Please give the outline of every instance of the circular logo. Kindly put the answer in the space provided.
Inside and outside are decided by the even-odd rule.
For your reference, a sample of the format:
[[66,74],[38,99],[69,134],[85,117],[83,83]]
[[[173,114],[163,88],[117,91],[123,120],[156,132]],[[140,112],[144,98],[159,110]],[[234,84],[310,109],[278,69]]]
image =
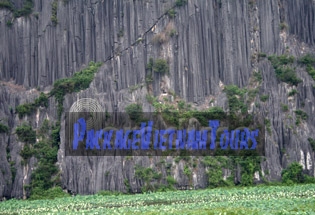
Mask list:
[[101,125],[102,121],[102,117],[98,117],[102,114],[103,110],[103,109],[99,103],[94,99],[88,98],[82,98],[84,99],[80,99],[72,105],[69,111],[70,113],[71,121],[76,121],[80,118],[84,118],[86,122],[86,127],[88,130],[97,128]]

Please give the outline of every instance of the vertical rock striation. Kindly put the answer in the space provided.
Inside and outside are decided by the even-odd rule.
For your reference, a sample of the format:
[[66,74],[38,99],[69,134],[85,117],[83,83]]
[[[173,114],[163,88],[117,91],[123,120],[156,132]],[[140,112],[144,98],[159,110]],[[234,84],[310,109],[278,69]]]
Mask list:
[[[187,5],[175,7],[175,0],[169,1],[156,0],[128,1],[115,0],[111,1],[94,0],[80,1],[57,1],[57,25],[51,21],[53,0],[42,1],[34,0],[33,13],[25,17],[13,18],[13,13],[6,9],[0,9],[0,118],[10,129],[10,134],[0,134],[0,197],[11,197],[22,198],[25,194],[22,187],[30,183],[30,176],[36,165],[36,160],[32,158],[27,165],[21,165],[21,157],[19,153],[23,146],[14,133],[16,126],[21,125],[23,121],[29,121],[34,128],[39,128],[45,118],[55,122],[57,118],[55,101],[51,97],[48,109],[39,109],[37,114],[20,120],[14,112],[16,105],[33,101],[39,94],[38,90],[49,91],[57,79],[69,77],[92,61],[105,62],[88,89],[65,97],[64,110],[68,111],[73,103],[80,98],[94,98],[108,111],[123,111],[127,104],[139,101],[143,103],[144,111],[154,110],[146,101],[146,94],[150,91],[156,96],[173,91],[177,95],[198,107],[209,106],[208,97],[214,97],[217,104],[226,108],[226,98],[222,91],[222,85],[234,84],[244,88],[249,85],[253,71],[261,71],[263,78],[260,94],[269,94],[269,99],[259,107],[253,104],[256,110],[264,114],[271,122],[271,133],[266,135],[266,160],[262,164],[263,173],[268,180],[280,180],[282,170],[292,161],[299,161],[310,175],[314,175],[315,156],[306,138],[315,136],[315,123],[314,114],[315,98],[314,81],[303,68],[298,67],[296,75],[304,81],[296,88],[299,93],[293,97],[286,96],[292,87],[277,80],[269,60],[257,58],[259,53],[274,54],[282,54],[287,52],[298,57],[307,52],[314,52],[314,23],[315,5],[312,0],[299,1],[295,0],[238,0],[189,0]],[[138,191],[143,183],[134,177],[134,168],[136,164],[155,167],[161,158],[135,157],[128,160],[121,157],[64,157],[65,133],[62,123],[61,134],[61,144],[58,156],[58,163],[61,173],[63,187],[76,193],[91,194],[103,189],[126,191],[125,179],[129,182],[131,190]],[[170,67],[170,76],[164,76],[154,73],[152,87],[145,87],[146,67],[150,57],[154,59],[162,58],[168,60]],[[169,156],[166,161],[173,164],[172,173],[179,185],[186,185],[189,180],[183,172],[184,166],[181,162],[177,164]],[[193,172],[193,186],[201,188],[207,186],[206,169],[201,163]],[[303,109],[310,118],[294,129],[289,128],[294,122],[294,112],[298,109]],[[281,104],[287,104],[291,110],[285,114],[281,109]],[[176,11],[175,17],[168,16],[167,11],[172,8]],[[130,93],[128,88],[140,84],[136,91]],[[16,7],[21,7],[23,1],[13,0]],[[280,25],[287,25],[286,30],[281,30]],[[13,21],[11,27],[7,21]]]

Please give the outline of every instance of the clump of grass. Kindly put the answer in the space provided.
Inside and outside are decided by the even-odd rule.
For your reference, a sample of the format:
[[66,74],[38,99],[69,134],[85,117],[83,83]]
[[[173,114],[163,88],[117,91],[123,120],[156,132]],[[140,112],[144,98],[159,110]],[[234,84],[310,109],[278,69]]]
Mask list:
[[292,90],[288,93],[289,98],[290,97],[293,96],[299,92],[295,89],[294,89]]
[[288,105],[284,104],[282,104],[281,103],[282,111],[287,112],[289,110]]
[[262,102],[266,102],[268,100],[269,96],[270,95],[262,95],[261,97],[260,95],[260,99]]

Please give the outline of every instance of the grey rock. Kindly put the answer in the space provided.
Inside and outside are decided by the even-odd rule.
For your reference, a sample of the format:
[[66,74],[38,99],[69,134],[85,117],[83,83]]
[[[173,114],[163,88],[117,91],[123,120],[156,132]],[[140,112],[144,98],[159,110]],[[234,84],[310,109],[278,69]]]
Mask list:
[[[201,105],[212,95],[215,104],[227,110],[227,100],[220,83],[226,85],[233,84],[243,87],[247,86],[253,71],[262,71],[263,81],[260,94],[269,94],[269,99],[254,110],[271,120],[271,135],[266,134],[266,160],[261,164],[267,180],[280,180],[282,170],[292,161],[300,161],[307,173],[314,176],[315,161],[314,154],[307,140],[308,137],[315,138],[315,126],[314,111],[315,101],[314,80],[302,69],[297,69],[297,74],[304,81],[296,87],[299,93],[293,98],[286,96],[292,87],[277,81],[272,67],[267,59],[257,60],[251,56],[260,52],[268,54],[283,54],[289,46],[290,53],[298,57],[307,51],[314,52],[314,21],[315,5],[312,0],[298,1],[273,0],[267,1],[257,0],[252,7],[249,1],[224,0],[220,1],[189,0],[187,5],[175,9],[177,13],[175,19],[171,19],[164,13],[174,5],[175,0],[169,1],[156,0],[146,1],[90,1],[78,1],[70,0],[65,4],[59,0],[57,14],[58,23],[55,27],[51,21],[51,0],[43,1],[35,0],[34,12],[38,12],[38,20],[34,14],[12,20],[13,16],[7,9],[0,9],[0,119],[5,119],[11,134],[0,134],[0,197],[22,198],[26,196],[23,186],[29,184],[31,174],[36,165],[36,159],[31,159],[26,166],[22,166],[19,153],[24,143],[18,141],[14,131],[23,121],[30,122],[34,129],[38,128],[46,117],[53,121],[57,121],[56,104],[54,98],[50,98],[48,109],[40,109],[33,115],[20,120],[14,112],[16,105],[33,101],[40,93],[34,88],[49,91],[57,79],[69,77],[93,61],[104,63],[88,89],[65,97],[64,110],[68,111],[73,103],[81,98],[94,98],[108,111],[123,111],[128,104],[135,102],[141,102],[145,111],[153,111],[153,107],[145,99],[149,91],[158,97],[165,92],[172,91],[185,101]],[[122,157],[65,157],[64,153],[65,141],[64,124],[62,123],[60,147],[57,164],[61,172],[63,188],[73,193],[90,194],[103,190],[111,190],[126,191],[124,180],[128,180],[132,191],[137,193],[144,183],[135,177],[134,167],[137,164],[156,169],[161,157],[133,157],[130,161]],[[128,89],[132,86],[145,83],[146,65],[150,57],[168,59],[171,75],[163,77],[156,73],[152,75],[154,80],[151,87],[143,86],[130,93]],[[183,173],[184,163],[175,164],[173,157],[167,157],[166,161],[173,164],[170,172],[178,182],[178,187],[189,185],[189,178]],[[198,164],[198,168],[193,170],[192,187],[203,188],[207,186],[206,170],[202,164]],[[303,109],[310,118],[295,129],[287,128],[295,123],[295,109]],[[174,29],[177,33],[172,37],[168,35],[162,44],[153,43],[155,38],[167,33],[167,29]],[[15,162],[16,176],[12,181],[10,162]],[[281,103],[286,104],[291,108],[287,114],[281,111]],[[280,24],[285,22],[288,26],[287,31],[281,31]],[[163,166],[160,170],[165,177],[167,171]],[[6,24],[9,19],[14,21],[11,27]],[[14,0],[15,4],[20,6],[22,1]],[[236,172],[236,181],[240,180],[239,172]],[[225,176],[229,175],[229,171],[225,171]],[[12,158],[7,158],[8,152]]]

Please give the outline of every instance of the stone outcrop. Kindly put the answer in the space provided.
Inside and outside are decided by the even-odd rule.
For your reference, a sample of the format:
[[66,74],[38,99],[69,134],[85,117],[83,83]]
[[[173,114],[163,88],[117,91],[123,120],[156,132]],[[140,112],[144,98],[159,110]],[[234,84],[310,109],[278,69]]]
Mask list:
[[[233,84],[243,87],[248,86],[254,71],[261,71],[263,80],[259,93],[269,95],[268,101],[252,105],[254,110],[263,114],[271,123],[271,133],[266,135],[266,159],[261,165],[263,173],[268,180],[280,180],[282,170],[292,161],[299,161],[308,174],[315,176],[315,161],[314,152],[306,139],[315,135],[315,82],[302,67],[297,67],[296,71],[299,78],[303,80],[296,88],[299,93],[291,98],[287,96],[292,87],[277,80],[272,66],[266,58],[259,58],[258,53],[277,54],[287,53],[297,57],[314,52],[315,32],[314,26],[315,3],[311,0],[238,0],[188,0],[187,4],[180,7],[175,7],[175,0],[167,1],[158,0],[128,1],[115,0],[57,1],[57,25],[51,22],[53,0],[34,0],[33,13],[25,17],[13,18],[12,12],[6,9],[0,9],[0,121],[11,129],[9,134],[0,133],[0,197],[22,198],[25,194],[23,186],[29,184],[31,175],[37,161],[34,157],[25,165],[21,165],[21,157],[19,153],[23,146],[15,134],[15,128],[24,121],[30,122],[34,129],[39,128],[45,117],[52,121],[57,121],[56,101],[51,96],[48,109],[40,108],[33,115],[19,119],[15,111],[16,105],[34,101],[40,91],[49,92],[56,80],[70,76],[86,66],[90,61],[104,62],[88,89],[80,92],[66,95],[64,103],[64,111],[68,111],[73,103],[81,98],[94,98],[108,111],[123,111],[128,104],[135,102],[142,102],[144,111],[152,111],[153,107],[146,101],[146,96],[149,92],[157,96],[173,92],[184,100],[191,103],[195,107],[209,107],[209,100],[214,99],[213,104],[227,109],[227,100],[221,86]],[[64,157],[65,138],[63,122],[60,133],[61,141],[57,164],[60,169],[63,188],[76,193],[91,194],[101,190],[111,190],[126,191],[125,178],[129,181],[130,187],[135,192],[140,189],[142,182],[134,177],[135,164],[155,168],[161,157],[135,157],[128,159],[121,157]],[[154,73],[151,87],[146,87],[146,66],[150,59],[164,58],[169,62],[170,74],[166,76]],[[175,163],[173,157],[167,157],[166,162],[173,164],[171,172],[181,187],[189,184],[189,180],[183,172],[184,162]],[[204,166],[200,162],[192,174],[192,187],[203,188],[207,186],[207,179]],[[310,117],[296,127],[294,110],[303,109]],[[174,18],[170,17],[167,11],[172,8],[177,12]],[[290,110],[284,113],[281,109],[281,104],[287,104]],[[19,8],[23,1],[13,0]],[[165,177],[165,166],[161,170]],[[8,20],[12,21],[12,26],[8,25]]]

